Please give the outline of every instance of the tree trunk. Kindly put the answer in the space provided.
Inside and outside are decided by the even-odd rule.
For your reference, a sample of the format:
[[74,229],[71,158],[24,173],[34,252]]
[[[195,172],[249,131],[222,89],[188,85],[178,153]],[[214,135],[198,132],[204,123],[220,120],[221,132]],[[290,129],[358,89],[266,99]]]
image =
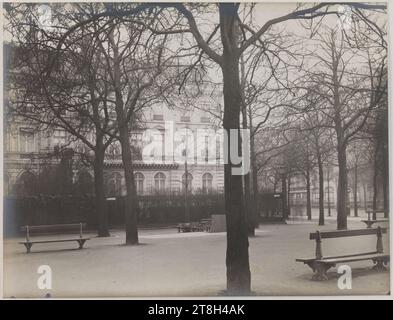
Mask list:
[[[226,118],[229,120],[224,121],[224,127],[228,134],[228,141],[227,152],[229,161],[224,166],[225,207],[227,226],[227,255],[226,259],[227,271],[227,290],[229,294],[246,294],[250,292],[250,286],[251,276],[249,267],[248,244],[248,236],[245,213],[243,212],[242,199],[242,177],[239,175],[233,175],[232,172],[233,165],[229,157],[231,147],[231,141],[229,131],[236,127],[236,120]],[[235,94],[227,92],[224,97],[226,110],[231,110],[235,109]],[[225,86],[231,81],[224,81],[224,92],[231,89],[225,90]],[[231,116],[235,118],[236,114]]]
[[123,96],[121,89],[120,73],[121,74],[119,59],[119,54],[117,45],[114,43],[112,34],[112,43],[114,55],[113,69],[114,77],[115,100],[116,100],[115,106],[119,131],[119,139],[121,147],[122,161],[125,176],[126,192],[127,190],[125,209],[125,220],[126,242],[127,245],[133,245],[138,244],[137,217],[138,206],[132,164],[132,156],[129,133],[129,126],[127,120],[126,111],[124,107]]
[[291,205],[290,200],[291,202],[290,198],[291,199],[290,195],[291,183],[291,177],[289,174],[287,180],[288,180],[287,184],[288,182],[287,193],[287,216],[290,216],[291,212]]
[[358,217],[358,200],[357,196],[358,190],[358,164],[356,159],[355,163],[354,174],[354,191],[353,189],[354,197],[354,216],[357,217]]
[[286,219],[288,218],[288,210],[287,203],[288,205],[287,196],[287,181],[286,174],[283,174],[282,177],[282,204],[283,218]]
[[[255,151],[255,138],[254,134],[251,134],[250,139],[250,145],[251,163],[252,185],[252,201],[251,208],[254,219],[254,223],[255,223],[254,227],[258,229],[259,221],[259,205],[258,196],[259,192],[258,187],[258,171],[256,162]],[[252,129],[252,123],[251,114],[250,117],[249,122],[250,128],[251,131]]]
[[365,212],[366,212],[368,208],[367,207],[367,196],[366,183],[363,183],[363,190],[364,204],[364,208]]
[[330,169],[328,166],[327,172],[327,176],[328,190],[328,195],[327,193],[328,200],[327,198],[328,202],[328,215],[330,218],[331,214],[331,207],[330,190]]
[[337,199],[337,230],[347,229],[347,195],[348,189],[347,168],[346,149],[345,145],[339,143],[338,150],[338,164],[339,174],[338,178]]
[[98,237],[109,237],[110,235],[109,230],[108,215],[105,196],[104,177],[104,161],[106,148],[104,145],[104,135],[102,131],[98,129],[98,123],[101,123],[100,108],[100,104],[95,94],[95,79],[91,76],[89,83],[89,90],[91,98],[91,102],[94,122],[96,124],[95,133],[95,141],[96,143],[94,153],[95,158],[93,163],[94,177],[94,185],[95,191],[98,228]]
[[251,290],[251,277],[248,248],[249,247],[247,227],[245,214],[243,210],[243,199],[242,176],[233,174],[232,170],[237,166],[232,163],[230,156],[232,147],[239,150],[240,138],[237,145],[235,141],[231,141],[230,129],[239,129],[240,112],[242,95],[239,74],[239,58],[237,52],[237,33],[238,29],[235,22],[237,13],[236,5],[230,3],[220,4],[219,10],[220,12],[220,19],[221,39],[223,46],[222,62],[221,66],[223,77],[224,110],[223,125],[228,137],[225,149],[228,161],[224,166],[225,211],[226,215],[227,239],[226,263],[227,269],[227,294],[234,295],[238,295],[249,294]]
[[108,215],[106,205],[104,186],[104,154],[101,150],[97,150],[95,154],[94,165],[94,182],[96,202],[96,208],[98,219],[98,237],[110,237],[109,229],[108,220]]
[[372,216],[375,221],[376,218],[377,203],[378,191],[378,186],[377,182],[378,174],[378,150],[379,152],[378,143],[377,145],[374,156],[373,181],[373,208],[372,206],[373,212],[373,216]]
[[310,175],[310,171],[307,167],[306,176],[306,196],[307,194],[306,207],[307,219],[310,220],[312,219],[311,204],[311,190]]
[[129,143],[129,136],[128,132],[127,127],[119,130],[120,136],[120,140],[122,155],[122,161],[124,169],[127,195],[126,194],[125,216],[125,220],[126,242],[127,245],[133,245],[138,244],[137,219],[137,214],[138,210],[137,199],[134,180],[134,176],[132,166],[132,156],[131,149]]
[[323,167],[322,158],[320,153],[318,151],[317,153],[318,166],[319,182],[319,225],[324,225],[324,186]]
[[[255,236],[255,227],[256,223],[253,210],[251,204],[251,193],[250,176],[250,172],[247,172],[244,177],[244,210],[246,217],[247,221],[248,235],[251,236]],[[244,97],[242,97],[242,119],[243,129],[248,129],[247,118],[247,111],[246,106],[244,102]],[[244,73],[244,65],[243,60],[241,64],[242,66],[242,77]],[[242,85],[241,83],[242,93],[244,90],[244,80],[242,79]],[[242,157],[247,156],[246,154]]]
[[256,223],[254,213],[254,211],[251,204],[251,200],[250,181],[250,173],[247,173],[244,177],[244,208],[247,219],[248,233],[249,236],[255,236],[255,231]]
[[383,175],[382,173],[383,179],[383,197],[384,213],[384,217],[387,218],[389,217],[389,172],[388,168],[389,164],[389,157],[387,147],[386,145],[386,149],[383,155],[383,162],[382,169]]
[[347,142],[345,139],[345,129],[343,128],[342,113],[342,103],[340,97],[340,78],[338,74],[338,61],[335,56],[334,51],[336,49],[332,49],[332,72],[334,103],[334,118],[335,130],[337,138],[337,145],[338,167],[339,172],[338,174],[337,197],[337,230],[347,229],[347,216],[348,186],[347,165],[346,152]]

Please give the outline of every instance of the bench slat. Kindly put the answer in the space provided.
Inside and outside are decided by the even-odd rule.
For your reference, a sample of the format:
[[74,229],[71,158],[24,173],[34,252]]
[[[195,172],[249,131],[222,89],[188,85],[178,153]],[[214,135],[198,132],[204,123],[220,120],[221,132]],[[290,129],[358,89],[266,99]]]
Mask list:
[[[343,230],[336,230],[319,232],[322,239],[331,238],[349,237],[356,236],[370,235],[377,234],[378,232],[378,228],[371,228],[367,229],[363,229]],[[314,233],[310,233],[309,238],[310,240],[314,240],[318,237],[316,232]],[[387,232],[387,228],[380,228],[382,233],[386,233]]]
[[21,244],[30,243],[43,243],[60,242],[74,241],[83,240],[88,240],[92,239],[90,238],[85,237],[81,238],[77,237],[79,238],[66,239],[62,239],[46,240],[38,240],[26,241],[22,241],[18,242]]
[[[338,256],[334,256],[322,257],[324,258],[320,260],[331,259],[340,258],[353,257],[365,255],[371,255],[379,253],[375,251],[372,252],[360,253],[359,253],[347,255]],[[296,261],[301,262],[308,262],[318,260],[314,257],[312,258],[300,258],[296,259]]]
[[[79,230],[81,224],[77,223],[75,224],[63,224],[43,225],[34,225],[30,226],[30,225],[21,227],[21,231],[26,232],[27,226],[29,230],[29,232],[51,231],[62,230]],[[82,227],[85,228],[87,224],[86,223],[82,223]]]
[[371,254],[367,255],[363,255],[355,257],[337,258],[327,258],[316,260],[316,262],[321,263],[337,263],[352,262],[357,261],[370,260],[378,258],[387,258],[391,257],[387,254]]

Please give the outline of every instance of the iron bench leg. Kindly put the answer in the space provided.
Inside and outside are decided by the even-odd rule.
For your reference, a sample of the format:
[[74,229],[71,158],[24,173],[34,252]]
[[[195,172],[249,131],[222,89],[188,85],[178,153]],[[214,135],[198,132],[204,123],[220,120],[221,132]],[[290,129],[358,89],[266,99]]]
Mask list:
[[82,249],[84,244],[86,241],[86,239],[79,239],[81,240],[77,240],[77,241],[79,245],[79,249]]
[[314,275],[312,276],[312,280],[319,281],[323,281],[328,280],[327,272],[330,268],[334,266],[335,265],[330,264],[322,263],[315,262],[313,267]]
[[307,262],[303,262],[306,264],[311,268],[314,273],[315,271],[315,261],[309,261]]
[[27,250],[27,253],[30,253],[32,245],[34,244],[29,242],[28,242],[23,244],[25,245],[25,246]]
[[373,259],[374,266],[373,267],[374,270],[386,270],[386,267],[389,262],[389,259],[383,258],[381,259]]

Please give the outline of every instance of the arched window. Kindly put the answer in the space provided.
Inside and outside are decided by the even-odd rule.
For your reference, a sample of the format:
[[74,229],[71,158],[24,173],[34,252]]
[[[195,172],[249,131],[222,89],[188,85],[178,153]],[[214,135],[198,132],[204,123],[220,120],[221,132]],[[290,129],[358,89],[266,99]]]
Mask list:
[[212,174],[208,173],[204,173],[202,177],[202,186],[203,192],[208,193],[210,193],[212,190],[212,184],[213,178]]
[[192,183],[193,177],[189,172],[187,175],[187,180],[186,182],[186,177],[185,172],[182,177],[182,181],[183,191],[184,191],[187,183],[187,189],[190,193],[192,190]]
[[165,189],[165,179],[166,179],[165,175],[161,172],[155,174],[154,179],[155,185],[155,189],[159,191],[161,191]]
[[141,195],[142,194],[143,194],[144,179],[144,175],[142,173],[138,172],[136,172],[134,176],[135,178],[135,182],[137,194]]
[[111,174],[109,179],[108,182],[108,195],[111,196],[117,196],[121,195],[121,183],[122,177],[120,173],[116,172],[115,172]]

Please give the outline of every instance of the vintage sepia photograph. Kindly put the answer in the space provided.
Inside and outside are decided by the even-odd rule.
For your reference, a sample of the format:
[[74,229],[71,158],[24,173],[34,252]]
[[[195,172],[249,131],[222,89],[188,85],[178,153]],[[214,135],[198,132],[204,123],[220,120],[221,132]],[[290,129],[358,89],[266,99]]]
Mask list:
[[[2,3],[3,169],[3,296],[8,299],[79,298],[251,297],[360,296],[390,296],[388,60],[388,6],[387,2],[148,2],[39,2],[10,1]],[[148,314],[169,314],[157,304]],[[232,306],[234,314],[242,314],[240,306]]]

